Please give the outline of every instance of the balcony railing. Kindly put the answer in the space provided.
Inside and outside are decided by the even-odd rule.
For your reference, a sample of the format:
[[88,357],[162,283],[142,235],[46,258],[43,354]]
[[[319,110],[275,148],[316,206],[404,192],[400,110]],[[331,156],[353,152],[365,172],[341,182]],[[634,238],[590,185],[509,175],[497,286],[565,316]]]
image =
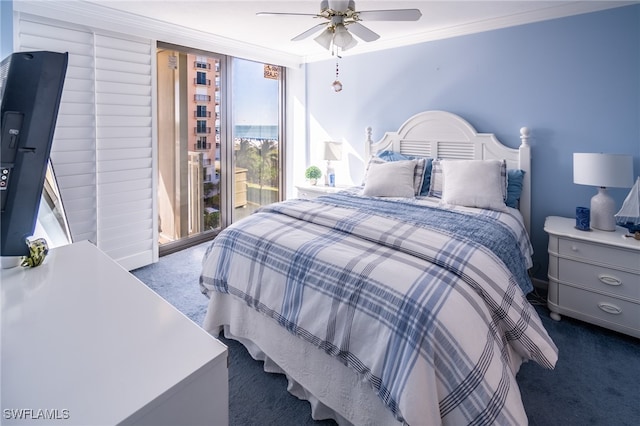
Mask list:
[[210,134],[211,132],[211,127],[194,127],[194,134]]
[[211,96],[209,95],[199,94],[195,94],[194,97],[194,101],[209,102],[211,101]]
[[198,78],[194,78],[194,84],[198,85],[202,85],[211,86],[211,81],[210,79],[206,79],[199,81],[199,79]]
[[210,118],[212,115],[211,111],[207,111],[203,113],[198,113],[197,109],[195,112],[194,110],[194,117],[197,118]]
[[194,149],[195,151],[210,150],[211,148],[211,143],[194,143]]

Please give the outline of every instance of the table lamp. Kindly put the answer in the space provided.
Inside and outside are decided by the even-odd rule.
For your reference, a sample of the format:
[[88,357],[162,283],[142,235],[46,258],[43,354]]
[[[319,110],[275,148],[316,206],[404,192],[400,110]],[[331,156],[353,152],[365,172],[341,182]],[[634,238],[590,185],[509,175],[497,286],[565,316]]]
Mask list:
[[324,158],[327,162],[327,166],[325,176],[325,186],[335,186],[335,171],[332,165],[331,166],[331,161],[340,161],[342,153],[342,144],[339,142],[329,141],[325,141]]
[[614,215],[616,211],[615,200],[608,194],[607,187],[631,187],[633,183],[633,166],[632,157],[628,155],[607,154],[599,153],[573,153],[573,177],[574,183],[583,185],[598,186],[598,193],[591,198],[590,211],[590,220],[591,228],[606,231],[616,231],[616,221]]

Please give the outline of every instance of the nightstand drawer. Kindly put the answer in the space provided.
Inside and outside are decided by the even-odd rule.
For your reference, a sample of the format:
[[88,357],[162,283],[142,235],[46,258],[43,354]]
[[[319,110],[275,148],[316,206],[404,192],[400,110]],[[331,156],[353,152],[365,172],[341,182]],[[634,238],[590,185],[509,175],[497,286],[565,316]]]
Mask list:
[[558,279],[563,282],[571,283],[586,288],[634,299],[640,301],[640,275],[631,273],[584,263],[566,259],[560,258],[558,269]]
[[605,296],[569,286],[560,286],[559,291],[559,304],[565,308],[579,314],[578,317],[584,315],[599,320],[592,322],[599,323],[604,322],[618,325],[626,328],[635,330],[636,336],[640,328],[640,305],[632,302]]
[[561,238],[558,240],[559,246],[559,256],[568,256],[582,259],[586,261],[592,261],[601,264],[605,264],[626,269],[631,268],[640,272],[640,252],[621,249],[622,248],[608,247],[603,245],[588,243],[580,241]]

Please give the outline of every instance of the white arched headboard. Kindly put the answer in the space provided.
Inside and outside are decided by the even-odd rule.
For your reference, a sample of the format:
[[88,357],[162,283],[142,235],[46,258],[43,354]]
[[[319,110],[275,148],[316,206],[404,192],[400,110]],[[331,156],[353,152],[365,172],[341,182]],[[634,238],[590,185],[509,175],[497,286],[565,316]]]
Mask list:
[[493,159],[506,160],[508,169],[520,169],[524,171],[523,186],[519,206],[526,229],[530,234],[531,208],[531,165],[530,148],[528,141],[530,133],[528,128],[524,127],[520,129],[520,135],[521,145],[516,149],[505,146],[492,133],[479,133],[466,120],[455,114],[443,111],[427,111],[416,114],[403,123],[397,132],[386,132],[379,142],[372,142],[371,127],[367,128],[367,143],[365,144],[366,158],[381,151],[392,150],[401,154],[435,158],[456,159]]

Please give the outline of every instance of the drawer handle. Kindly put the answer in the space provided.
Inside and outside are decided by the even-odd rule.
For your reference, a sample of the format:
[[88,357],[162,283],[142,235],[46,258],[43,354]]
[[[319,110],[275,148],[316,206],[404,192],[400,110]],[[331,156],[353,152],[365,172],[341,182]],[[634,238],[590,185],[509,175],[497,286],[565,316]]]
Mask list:
[[605,284],[613,286],[618,286],[622,284],[622,280],[618,278],[613,276],[603,275],[599,275],[598,277],[600,281],[604,283]]
[[598,307],[605,312],[610,313],[608,314],[613,314],[617,315],[622,313],[622,308],[620,308],[614,305],[602,302],[598,304]]

